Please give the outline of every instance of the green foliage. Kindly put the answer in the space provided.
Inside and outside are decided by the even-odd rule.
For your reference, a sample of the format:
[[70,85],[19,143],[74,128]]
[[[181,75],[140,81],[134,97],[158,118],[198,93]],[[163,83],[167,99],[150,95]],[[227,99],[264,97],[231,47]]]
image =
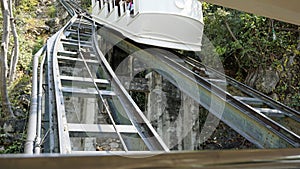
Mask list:
[[[39,2],[38,0],[20,0],[16,10],[14,10],[15,16],[15,21],[19,37],[20,51],[19,56],[19,60],[17,68],[17,75],[16,79],[9,87],[9,92],[10,100],[14,113],[17,118],[13,118],[16,120],[25,121],[25,119],[28,115],[30,103],[31,81],[31,71],[32,60],[33,54],[37,52],[41,48],[48,36],[47,34],[49,33],[46,29],[42,29],[45,27],[45,17],[40,15],[50,15],[50,18],[54,16],[56,11],[54,6],[47,6],[41,7],[42,12],[39,12],[39,16],[36,16],[37,7]],[[25,123],[20,123],[18,131],[14,131],[13,133],[5,133],[3,129],[0,128],[0,154],[5,153],[22,153],[23,149],[23,145],[25,138],[25,130],[21,129],[23,124],[25,128]],[[2,16],[0,12],[0,23],[2,23]],[[11,38],[10,49],[13,44]],[[0,28],[0,33],[2,33],[2,25]],[[0,106],[0,115],[1,113],[1,104]]]
[[28,71],[30,68],[31,63],[32,59],[32,47],[30,46],[33,46],[32,42],[31,42],[24,37],[25,36],[20,36],[19,41],[20,39],[20,59],[18,65],[19,63],[19,67],[21,71]]
[[37,7],[39,1],[37,0],[20,0],[19,10],[22,12],[32,12],[36,11],[36,7]]
[[47,12],[47,15],[52,18],[54,18],[56,15],[56,8],[53,4],[52,6],[50,6]]
[[[298,26],[281,22],[267,18],[246,13],[213,5],[207,3],[203,3],[204,19],[205,26],[204,31],[205,35],[210,39],[223,63],[225,70],[231,73],[230,75],[243,82],[248,74],[259,67],[265,69],[270,67],[277,71],[280,75],[280,81],[275,90],[276,94],[278,95],[279,101],[296,109],[300,110],[299,78],[300,62],[299,56],[300,52],[297,48],[300,29]],[[291,56],[294,56],[293,63],[291,66]]]
[[23,149],[24,149],[22,142],[18,141],[15,141],[12,145],[8,146],[5,150],[0,150],[0,154],[12,154],[23,153]]
[[91,0],[81,0],[82,8],[86,10],[90,13],[91,13],[92,9],[91,2]]
[[36,41],[36,42],[33,47],[32,53],[33,55],[39,51],[37,50],[40,50],[43,46],[45,42],[43,38],[39,37]]
[[[24,148],[22,143],[25,139],[25,135],[21,133],[14,133],[16,134],[20,134],[23,136],[18,139],[14,140],[10,145],[4,145],[3,150],[0,150],[0,154],[12,154],[23,153],[23,150]],[[8,139],[7,136],[8,138],[7,134],[3,134],[1,131],[2,134],[0,134],[0,142],[5,142],[5,139]]]
[[[11,98],[11,103],[13,104],[15,109],[20,109],[21,112],[27,113],[29,110],[29,97],[31,93],[31,79],[30,75],[25,74],[21,74],[11,85],[9,88],[9,92],[12,99]],[[24,98],[24,97],[28,97],[28,98]]]
[[[246,76],[248,70],[251,70],[260,66],[266,67],[267,66],[272,66],[275,68],[280,68],[283,58],[294,54],[295,50],[295,45],[297,41],[297,31],[285,31],[288,30],[298,30],[297,26],[276,21],[259,16],[217,6],[203,3],[205,28],[204,31],[205,35],[209,38],[214,45],[218,54],[223,58],[225,69],[236,69],[237,75],[240,74]],[[276,35],[276,39],[272,39],[274,35]],[[234,65],[238,65],[234,68],[232,66]],[[229,32],[232,31],[233,35]]]
[[[288,105],[292,107],[297,107],[299,111],[300,103],[300,93],[297,93],[290,98],[292,99],[290,104]],[[298,90],[299,92],[299,87]]]

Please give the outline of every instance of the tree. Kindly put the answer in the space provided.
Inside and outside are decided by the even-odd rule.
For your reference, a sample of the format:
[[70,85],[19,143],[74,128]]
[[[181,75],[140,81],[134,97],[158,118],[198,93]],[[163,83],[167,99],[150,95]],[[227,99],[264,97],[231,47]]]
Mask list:
[[3,29],[2,40],[0,50],[0,67],[1,65],[0,74],[0,87],[2,102],[2,109],[4,117],[12,117],[14,116],[9,99],[8,95],[7,86],[7,72],[8,68],[7,59],[9,43],[9,38],[10,28],[9,30],[10,24],[10,15],[9,8],[7,0],[1,0],[1,7],[2,11],[3,21],[2,26],[3,24]]
[[296,25],[285,23],[260,16],[222,7],[205,3],[203,3],[205,28],[205,35],[211,40],[215,47],[217,52],[223,60],[225,68],[231,69],[235,68],[236,76],[241,76],[239,77],[242,81],[247,74],[258,68],[259,66],[266,67],[272,67],[277,68],[283,63],[285,59],[289,59],[286,56],[294,55],[298,44],[298,26]]
[[259,90],[262,88],[257,88],[257,79],[260,78],[264,71],[268,70],[277,73],[280,80],[277,84],[275,90],[265,93],[277,100],[300,111],[300,77],[298,72],[300,71],[300,26],[282,22],[276,20],[239,11],[205,3],[203,3],[204,20],[205,26],[204,33],[211,41],[223,62],[224,69],[229,76],[231,76],[244,83]]
[[18,36],[15,24],[15,20],[13,16],[12,0],[9,0],[9,4],[10,20],[10,24],[13,37],[14,41],[14,44],[13,49],[11,55],[10,69],[9,76],[9,84],[11,84],[15,78],[16,70],[17,65],[19,57],[19,43]]

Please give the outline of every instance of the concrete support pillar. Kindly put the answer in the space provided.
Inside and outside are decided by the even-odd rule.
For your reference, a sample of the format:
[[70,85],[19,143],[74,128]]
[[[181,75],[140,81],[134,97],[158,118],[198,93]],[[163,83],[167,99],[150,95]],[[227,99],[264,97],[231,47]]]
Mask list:
[[145,112],[147,118],[151,123],[163,140],[164,140],[165,144],[169,146],[170,144],[169,134],[166,132],[170,125],[170,121],[168,119],[167,106],[167,102],[166,93],[162,91],[162,76],[155,72],[151,72],[145,77],[149,79],[148,81],[149,83],[149,89],[150,91],[148,95],[147,111]]
[[199,123],[199,104],[187,95],[181,92],[175,87],[170,83],[165,81],[162,76],[155,72],[152,72],[147,75],[149,86],[149,90],[147,107],[146,116],[162,138],[167,146],[172,150],[192,150],[196,149],[198,141]]
[[198,142],[197,139],[197,134],[199,131],[199,105],[191,98],[187,95],[183,93],[182,92],[181,98],[181,102],[180,115],[182,120],[177,132],[178,136],[183,137],[181,147],[178,147],[179,150],[194,150],[196,147]]

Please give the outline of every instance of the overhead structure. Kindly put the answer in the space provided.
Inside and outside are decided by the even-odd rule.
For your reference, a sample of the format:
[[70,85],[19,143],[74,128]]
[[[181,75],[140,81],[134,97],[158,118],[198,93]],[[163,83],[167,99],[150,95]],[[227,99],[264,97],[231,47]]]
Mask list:
[[118,31],[128,38],[138,43],[168,48],[192,51],[200,51],[204,26],[201,3],[197,0],[189,0],[184,3],[177,0],[132,0],[134,8],[126,8],[132,4],[126,1],[108,0],[92,0],[92,16],[95,21],[101,24]]
[[239,10],[260,15],[271,18],[290,23],[298,25],[300,25],[300,1],[298,0],[291,0],[287,1],[277,0],[253,0],[249,1],[237,0],[203,0],[209,3]]

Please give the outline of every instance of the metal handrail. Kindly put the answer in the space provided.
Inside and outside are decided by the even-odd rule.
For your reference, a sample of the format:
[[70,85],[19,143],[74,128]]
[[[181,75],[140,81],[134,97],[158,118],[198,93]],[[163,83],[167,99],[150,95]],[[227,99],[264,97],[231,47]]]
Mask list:
[[41,137],[42,119],[42,107],[43,85],[43,72],[45,60],[45,53],[42,58],[42,60],[40,64],[39,81],[38,97],[38,104],[37,125],[37,130],[36,143],[34,151],[34,153],[38,154],[40,153]]
[[27,139],[26,139],[24,152],[27,154],[33,154],[34,147],[34,143],[37,135],[37,126],[38,106],[38,69],[39,57],[44,53],[46,49],[46,45],[45,45],[34,55],[33,60],[33,67],[32,84],[31,103],[29,117],[27,129]]

